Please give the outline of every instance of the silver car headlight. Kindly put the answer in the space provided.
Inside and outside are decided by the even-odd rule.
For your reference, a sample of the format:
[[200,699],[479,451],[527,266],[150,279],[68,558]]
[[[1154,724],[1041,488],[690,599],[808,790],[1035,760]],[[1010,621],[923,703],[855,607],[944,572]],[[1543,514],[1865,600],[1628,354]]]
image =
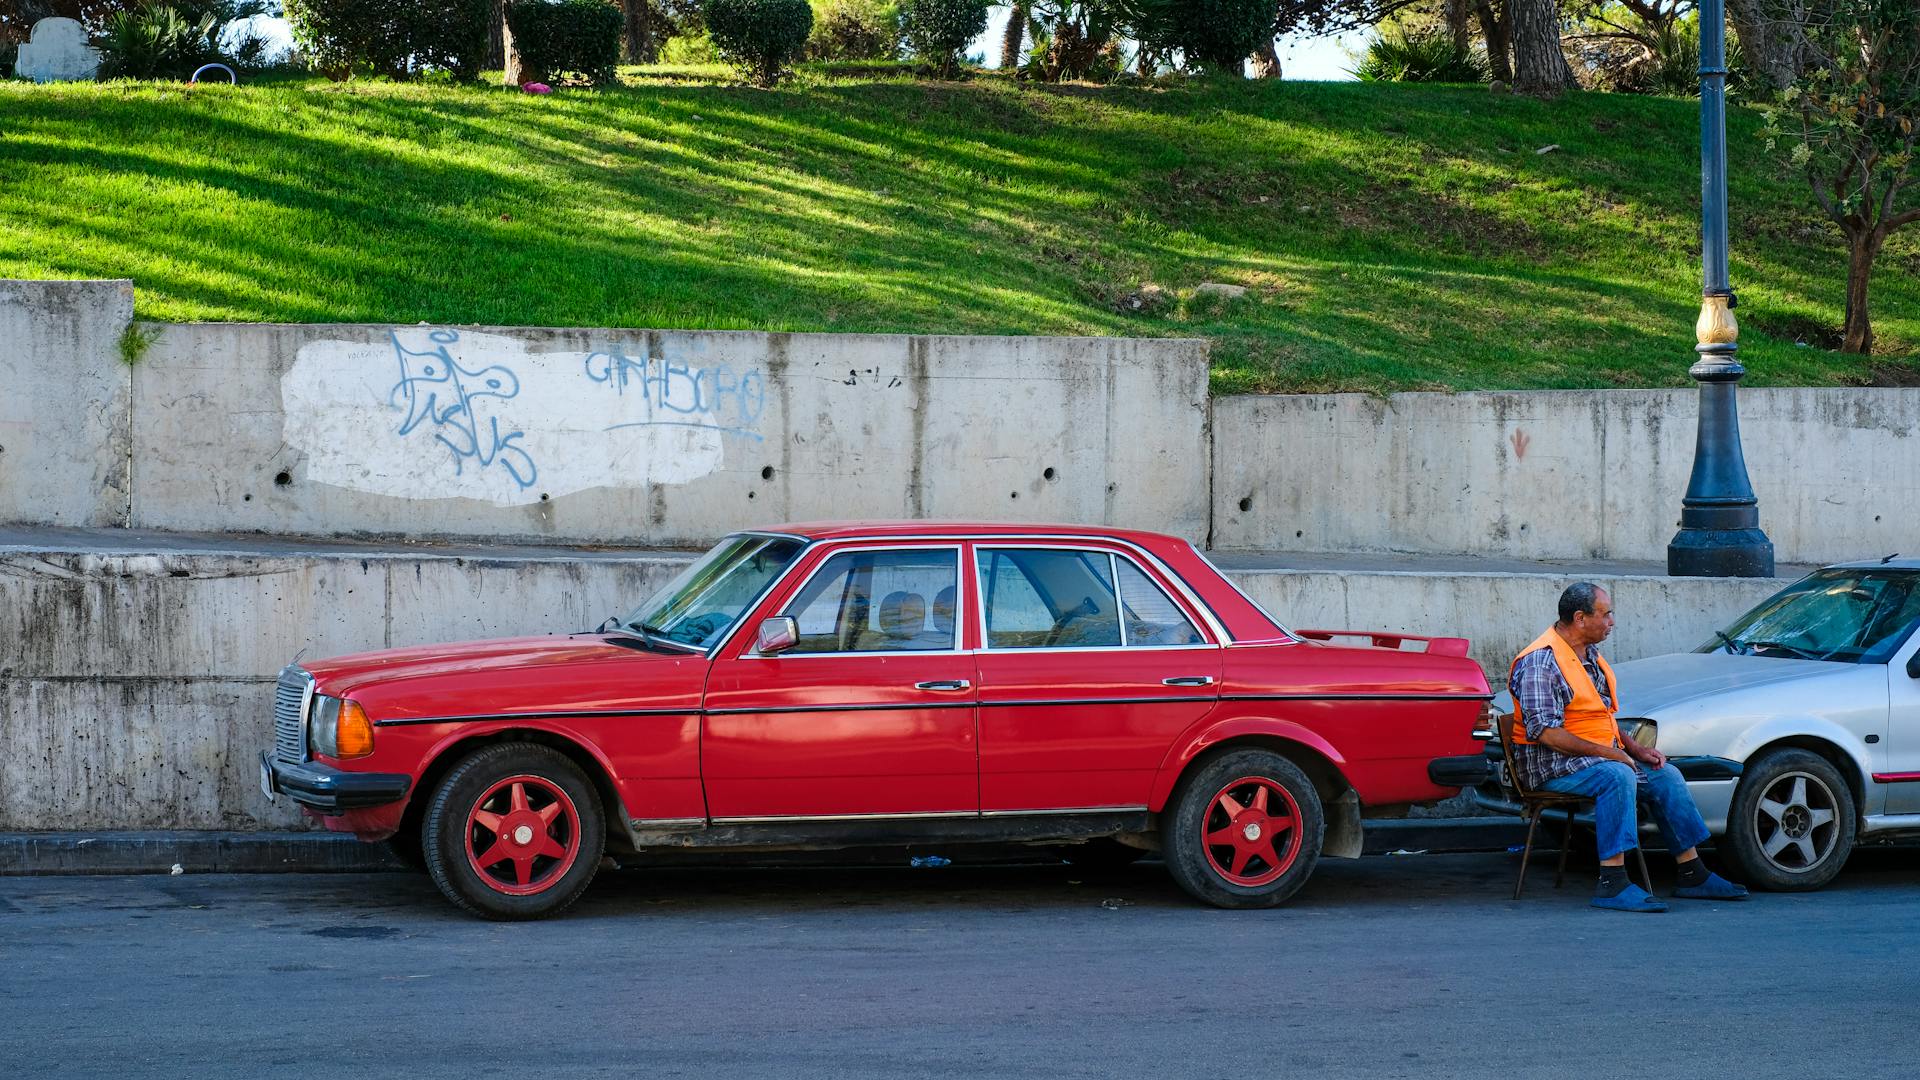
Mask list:
[[335,759],[350,759],[368,756],[373,750],[373,727],[364,709],[357,703],[349,699],[317,694],[314,698],[308,728],[310,749],[316,754]]
[[1658,724],[1654,720],[1642,718],[1622,718],[1616,722],[1621,733],[1643,747],[1651,749],[1656,747],[1658,730]]

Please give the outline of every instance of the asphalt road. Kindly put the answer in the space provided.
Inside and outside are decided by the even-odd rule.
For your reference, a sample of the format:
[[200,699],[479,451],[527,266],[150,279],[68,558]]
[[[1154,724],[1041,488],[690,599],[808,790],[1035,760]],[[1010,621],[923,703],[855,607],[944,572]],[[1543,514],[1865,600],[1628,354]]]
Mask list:
[[1028,1077],[1912,1077],[1917,1073],[1914,1010],[1920,998],[1920,851],[1864,851],[1829,890],[1728,904],[1682,904],[1663,917],[1604,913],[1585,908],[1586,876],[1556,894],[1543,868],[1523,902],[1508,901],[1513,860],[1500,854],[1329,860],[1290,907],[1270,912],[1222,912],[1191,904],[1153,863],[1095,876],[1065,866],[641,871],[605,874],[567,917],[538,924],[494,925],[459,916],[424,879],[401,874],[0,878],[0,1077],[115,1077]]

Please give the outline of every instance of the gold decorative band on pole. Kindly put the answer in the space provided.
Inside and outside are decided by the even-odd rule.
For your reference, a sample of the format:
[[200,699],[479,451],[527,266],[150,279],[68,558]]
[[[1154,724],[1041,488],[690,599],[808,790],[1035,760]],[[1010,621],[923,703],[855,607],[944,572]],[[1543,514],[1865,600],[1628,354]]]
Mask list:
[[1700,345],[1737,345],[1738,331],[1737,321],[1731,310],[1730,299],[1727,295],[1709,295],[1704,297],[1699,317],[1696,323],[1696,336]]

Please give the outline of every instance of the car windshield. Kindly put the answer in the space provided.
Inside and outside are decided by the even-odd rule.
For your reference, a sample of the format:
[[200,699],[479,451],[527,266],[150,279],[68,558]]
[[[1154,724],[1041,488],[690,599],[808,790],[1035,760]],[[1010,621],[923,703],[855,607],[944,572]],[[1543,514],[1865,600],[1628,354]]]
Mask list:
[[1700,652],[1727,651],[1760,656],[1858,663],[1884,663],[1905,639],[1920,616],[1920,577],[1913,570],[1889,569],[1826,569],[1807,576],[1761,603],[1696,650]]
[[674,578],[626,619],[624,624],[649,636],[704,650],[720,640],[746,610],[795,558],[805,545],[803,541],[788,537],[740,535],[726,538]]

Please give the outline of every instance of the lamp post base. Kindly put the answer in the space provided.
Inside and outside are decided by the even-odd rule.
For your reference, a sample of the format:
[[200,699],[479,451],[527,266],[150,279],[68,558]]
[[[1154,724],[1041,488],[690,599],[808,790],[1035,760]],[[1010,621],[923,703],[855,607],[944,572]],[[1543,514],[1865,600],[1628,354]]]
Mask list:
[[1668,572],[1670,576],[1711,577],[1773,577],[1775,570],[1773,544],[1758,527],[1738,529],[1690,528],[1683,526],[1668,545]]

